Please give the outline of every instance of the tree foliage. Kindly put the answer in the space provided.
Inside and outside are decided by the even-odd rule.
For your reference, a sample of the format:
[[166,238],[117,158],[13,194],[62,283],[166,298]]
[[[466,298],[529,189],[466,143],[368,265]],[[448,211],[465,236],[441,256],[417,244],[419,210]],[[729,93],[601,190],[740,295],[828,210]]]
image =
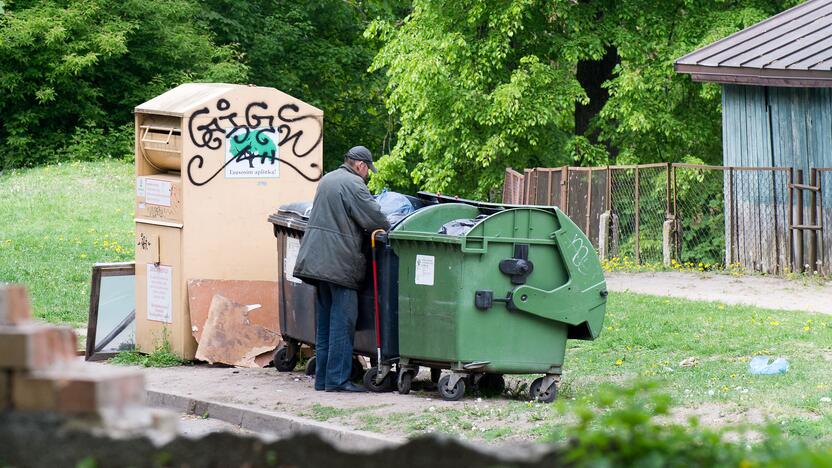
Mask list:
[[[400,26],[377,20],[367,31],[384,44],[372,67],[388,76],[387,106],[401,121],[397,144],[380,163],[383,172],[374,184],[397,186],[418,185],[428,189],[481,197],[493,194],[507,165],[521,168],[539,165],[553,166],[574,163],[601,164],[623,162],[678,161],[690,156],[717,163],[721,158],[719,87],[691,82],[690,78],[673,72],[674,59],[796,4],[797,0],[706,1],[680,0],[461,0],[415,0],[412,12]],[[612,47],[620,58],[605,86],[610,96],[589,126],[605,144],[592,143],[585,135],[574,135],[574,102],[587,102],[588,96],[574,75],[578,61],[600,60]],[[617,156],[611,159],[607,147],[615,147]]]
[[5,4],[5,11],[0,20],[0,140],[4,143],[0,167],[23,166],[59,160],[110,155],[118,158],[132,152],[132,108],[182,81],[239,81],[245,77],[246,69],[235,57],[231,47],[215,47],[207,33],[192,21],[198,10],[195,4],[187,0],[168,0],[156,2],[133,0],[67,0],[25,1],[19,0]]
[[395,18],[398,9],[381,1],[359,2],[336,0],[312,0],[292,1],[254,0],[246,2],[231,0],[207,0],[202,14],[219,44],[233,44],[243,52],[245,62],[249,68],[248,81],[257,85],[274,87],[324,110],[325,152],[326,167],[331,168],[340,164],[343,155],[350,147],[361,144],[380,154],[386,149],[393,129],[383,103],[384,77],[366,73],[376,51],[375,46],[363,37],[363,31],[371,17]]
[[18,0],[6,2],[0,23],[0,141],[4,143],[0,169],[68,159],[87,159],[108,155],[120,157],[132,154],[133,128],[133,107],[185,81],[248,83],[274,87],[325,110],[325,156],[331,168],[351,145],[363,144],[381,153],[394,134],[383,103],[384,77],[366,73],[376,50],[362,35],[370,17],[391,18],[398,14],[401,7],[384,1],[305,0],[301,1],[162,0],[152,2],[133,0]]

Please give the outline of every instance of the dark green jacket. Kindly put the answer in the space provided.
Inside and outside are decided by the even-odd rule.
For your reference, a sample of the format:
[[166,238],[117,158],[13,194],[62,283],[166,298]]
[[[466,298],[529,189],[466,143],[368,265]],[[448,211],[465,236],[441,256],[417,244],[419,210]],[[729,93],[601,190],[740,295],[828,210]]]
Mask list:
[[311,283],[326,281],[357,290],[365,277],[366,269],[366,260],[362,249],[365,239],[362,235],[364,231],[371,232],[376,229],[388,230],[390,226],[379,205],[372,196],[362,178],[345,164],[324,176],[319,183],[305,233],[302,240],[293,276]]

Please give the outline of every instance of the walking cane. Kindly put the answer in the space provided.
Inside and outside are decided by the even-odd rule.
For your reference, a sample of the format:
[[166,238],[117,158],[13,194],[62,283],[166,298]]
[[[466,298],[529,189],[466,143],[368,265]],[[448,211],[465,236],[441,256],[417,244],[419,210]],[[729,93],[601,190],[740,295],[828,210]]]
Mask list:
[[377,352],[377,373],[381,374],[381,365],[382,361],[381,356],[381,336],[380,323],[379,300],[378,277],[375,243],[376,239],[376,234],[385,232],[381,229],[378,229],[372,232],[371,239],[372,269],[373,267],[374,298],[375,325]]

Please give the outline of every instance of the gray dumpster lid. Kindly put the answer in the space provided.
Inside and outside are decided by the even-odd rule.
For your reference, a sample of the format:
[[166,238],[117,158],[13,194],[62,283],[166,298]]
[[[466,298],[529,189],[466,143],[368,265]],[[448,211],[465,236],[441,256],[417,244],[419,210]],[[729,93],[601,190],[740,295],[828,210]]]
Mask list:
[[185,83],[135,107],[135,112],[177,116],[183,116],[193,109],[203,107],[232,90],[243,87],[239,85],[219,83]]

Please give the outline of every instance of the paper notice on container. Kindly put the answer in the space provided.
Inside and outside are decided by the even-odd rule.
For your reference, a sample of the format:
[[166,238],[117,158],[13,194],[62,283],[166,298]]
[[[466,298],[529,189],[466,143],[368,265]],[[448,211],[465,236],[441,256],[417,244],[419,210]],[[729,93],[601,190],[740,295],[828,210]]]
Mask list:
[[300,244],[300,240],[290,237],[286,237],[286,251],[284,257],[284,275],[286,280],[295,283],[301,283],[303,281],[293,276],[293,272],[296,264],[297,257],[299,252]]
[[172,323],[172,267],[163,265],[147,264],[147,310],[148,320],[157,321],[168,323]]
[[171,198],[172,186],[171,182],[147,178],[145,182],[145,199],[146,203],[151,204],[171,207]]
[[434,278],[435,256],[417,255],[416,257],[415,280],[415,284],[420,285],[425,285],[434,286]]

